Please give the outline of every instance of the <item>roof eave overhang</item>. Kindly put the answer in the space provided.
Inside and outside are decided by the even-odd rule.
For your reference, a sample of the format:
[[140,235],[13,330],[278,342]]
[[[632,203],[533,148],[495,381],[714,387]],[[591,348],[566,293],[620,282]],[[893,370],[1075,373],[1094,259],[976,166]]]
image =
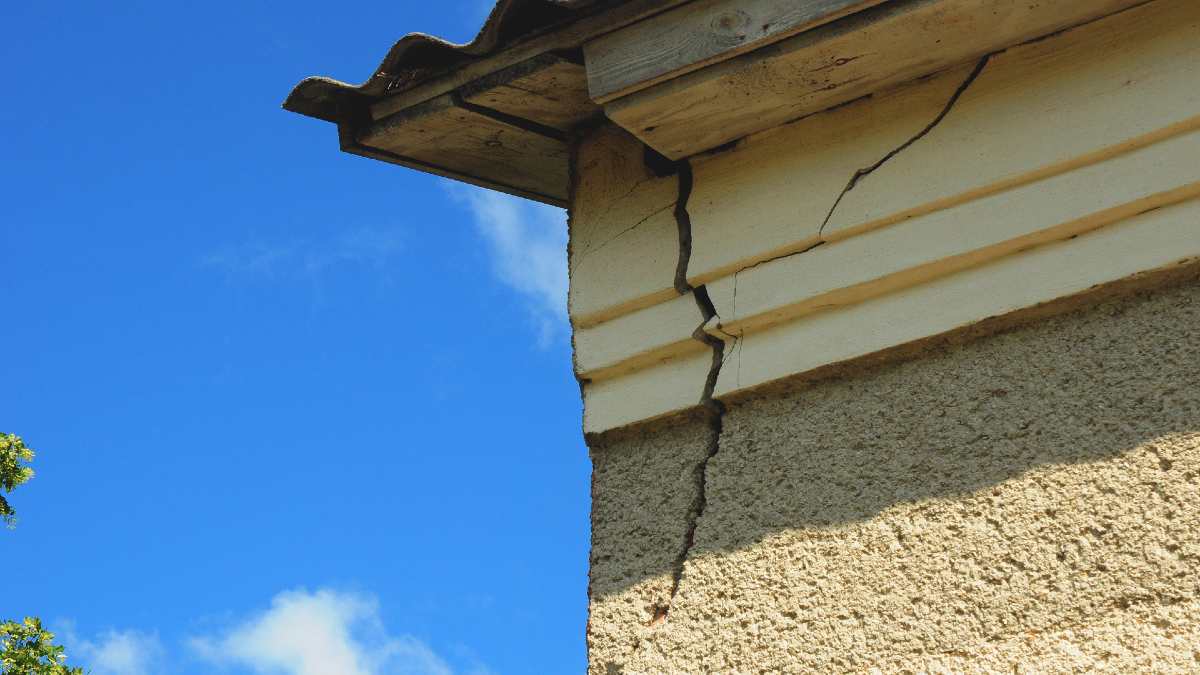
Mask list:
[[666,157],[676,160],[728,144],[752,133],[783,124],[1027,41],[1142,4],[1150,0],[1083,0],[1031,3],[1018,0],[798,0],[792,3],[741,0],[500,0],[475,40],[459,46],[422,34],[410,34],[395,44],[372,77],[359,86],[324,78],[308,78],[297,85],[284,103],[285,109],[338,124],[342,150],[555,205],[566,205],[569,199],[570,137],[579,128],[606,117]]

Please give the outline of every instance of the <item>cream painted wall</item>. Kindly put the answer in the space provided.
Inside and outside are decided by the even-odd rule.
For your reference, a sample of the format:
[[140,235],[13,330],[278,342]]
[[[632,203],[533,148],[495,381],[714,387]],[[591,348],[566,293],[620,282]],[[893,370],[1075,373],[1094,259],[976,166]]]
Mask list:
[[[902,345],[1144,272],[1200,258],[1200,93],[1194,74],[1200,67],[1200,5],[1190,0],[1159,0],[899,88],[744,139],[732,149],[690,159],[691,183],[684,210],[691,248],[680,246],[679,200],[687,179],[655,176],[645,165],[641,143],[615,126],[600,127],[578,147],[572,220],[571,297],[578,374],[585,380],[585,431],[595,434],[680,413],[698,406],[711,370],[711,348],[693,335],[700,326],[727,345],[715,392],[718,397],[739,395],[774,381]],[[688,283],[705,287],[718,317],[708,322],[691,294],[679,295],[674,287],[683,249]]]

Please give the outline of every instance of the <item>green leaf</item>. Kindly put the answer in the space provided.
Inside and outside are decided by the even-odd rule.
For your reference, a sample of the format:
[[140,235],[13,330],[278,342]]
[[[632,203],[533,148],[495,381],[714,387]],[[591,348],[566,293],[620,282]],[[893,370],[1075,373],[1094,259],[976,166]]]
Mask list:
[[[35,455],[34,451],[26,445],[20,437],[13,434],[0,433],[0,491],[11,492],[17,487],[29,481],[34,475],[34,470],[24,464],[32,461]],[[9,502],[4,496],[0,494],[0,519],[7,525],[11,527],[15,525],[15,511]]]
[[69,666],[65,663],[66,657],[63,647],[53,644],[55,637],[52,633],[44,629],[40,620],[34,617],[26,617],[22,622],[8,621],[0,622],[0,675],[84,675],[83,669]]

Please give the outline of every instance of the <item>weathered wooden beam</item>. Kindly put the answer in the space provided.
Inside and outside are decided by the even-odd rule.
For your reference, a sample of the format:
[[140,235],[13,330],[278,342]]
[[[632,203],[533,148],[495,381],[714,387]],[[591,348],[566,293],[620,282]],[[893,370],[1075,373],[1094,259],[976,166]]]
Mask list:
[[567,131],[602,112],[587,96],[584,66],[557,55],[546,53],[496,72],[466,86],[379,119],[365,117],[351,133],[342,135],[346,151],[552,204],[564,206],[567,199]]
[[657,15],[586,43],[584,49],[590,94],[594,101],[603,103],[702,67],[786,38],[849,14],[881,3],[886,0],[700,0]]
[[515,42],[507,48],[438,76],[430,78],[381,100],[371,106],[371,116],[378,120],[403,109],[447,93],[498,71],[551,51],[575,49],[588,40],[623,27],[683,3],[688,0],[630,0],[578,20],[566,26],[552,28],[543,33]]
[[609,102],[604,108],[609,117],[656,150],[673,159],[679,159],[937,71],[1008,47],[1148,2],[1144,0],[895,0]]
[[368,123],[353,131],[351,141],[342,140],[347,150],[482,185],[557,205],[564,205],[568,196],[568,149],[564,134],[556,130],[464,102],[457,94],[447,94],[378,121]]
[[601,108],[591,101],[588,95],[585,70],[583,66],[555,55],[547,53],[485,77],[461,88],[458,92],[464,101],[563,131],[569,130],[583,121],[601,114]]

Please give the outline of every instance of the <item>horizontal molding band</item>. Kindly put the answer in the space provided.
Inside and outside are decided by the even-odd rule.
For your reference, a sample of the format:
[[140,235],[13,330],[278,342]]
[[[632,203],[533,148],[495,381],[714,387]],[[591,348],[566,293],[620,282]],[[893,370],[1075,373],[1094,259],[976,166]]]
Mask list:
[[[1200,5],[1191,0],[1155,0],[1136,8],[992,55],[974,80],[970,64],[875,94],[865,99],[749,136],[721,152],[692,157],[694,185],[689,201],[692,241],[688,280],[693,285],[717,285],[743,270],[826,243],[837,242],[1087,168],[1200,127],[1200,88],[1193,86],[1195,68],[1200,61]],[[584,330],[622,319],[636,324],[635,315],[649,316],[656,305],[676,300],[665,255],[654,242],[669,242],[668,223],[640,220],[661,205],[645,199],[646,186],[639,187],[628,200],[621,179],[596,180],[602,174],[585,161],[579,167],[588,209],[575,212],[572,239],[584,244],[630,230],[587,261],[588,269],[572,269],[573,288],[599,289],[571,307],[574,326]],[[654,360],[643,353],[686,338],[690,326],[670,326],[623,356]],[[642,152],[636,142],[611,149],[631,164]],[[865,167],[879,168],[838,197],[852,175]],[[612,366],[621,359],[591,359],[586,370]],[[642,269],[650,251],[657,257],[654,268]]]
[[[922,283],[1040,245],[1068,238],[1200,195],[1200,182],[1190,182],[1165,189],[1154,189],[1173,180],[1189,180],[1187,166],[1194,166],[1192,179],[1200,179],[1200,115],[1172,125],[1083,155],[854,227],[834,231],[825,245],[804,253],[811,245],[752,262],[719,278],[702,280],[717,306],[720,319],[718,337],[746,334],[816,312],[857,302]],[[592,382],[620,377],[674,358],[686,357],[706,349],[691,336],[699,320],[692,298],[675,296],[657,305],[589,327],[576,324],[579,376]],[[1115,176],[1121,184],[1112,194],[1095,197],[1098,204],[1124,190],[1130,198],[1094,211],[1070,213],[1068,218],[1045,226],[1037,223],[1048,215],[1034,210],[1023,217],[1009,202],[1026,205],[1038,200],[1058,205],[1062,196],[1089,189],[1106,176]],[[756,310],[747,306],[745,289],[758,283],[794,297],[760,302]],[[905,241],[937,236],[942,250],[912,251],[909,263],[895,254]],[[996,240],[1004,232],[984,218],[1009,218],[1009,230],[1020,234]],[[828,288],[818,287],[825,278],[834,283],[839,276],[853,281]],[[963,238],[961,250],[952,250],[948,237]],[[873,273],[889,264],[904,266],[886,274]],[[851,242],[855,246],[854,256],[838,257]],[[739,285],[743,292],[741,309],[736,299]],[[870,242],[883,236],[874,253]],[[880,261],[867,268],[874,254]],[[972,212],[973,204],[989,202]],[[818,289],[804,296],[804,288]],[[924,222],[937,215],[938,223]]]
[[[1144,274],[1200,260],[1200,200],[1194,197],[1156,208],[1068,239],[1050,242],[903,289],[727,340],[727,358],[718,378],[715,395],[720,397],[747,392],[758,387],[957,330],[1058,299],[1073,296]],[[596,433],[677,414],[696,406],[695,389],[707,371],[706,354],[676,359],[620,378],[585,385],[585,432]]]
[[740,271],[783,257],[799,254],[817,245],[837,242],[909,220],[949,209],[1102,163],[1200,129],[1200,114],[1167,127],[1129,139],[1071,159],[1050,164],[948,197],[938,199],[866,222],[832,231],[819,237],[810,237],[736,261],[707,273],[689,277],[689,282],[695,285],[702,285],[735,275]]
[[750,334],[738,340],[716,387],[716,396],[725,396],[938,335],[1055,300],[1103,287],[1138,275],[1172,267],[1200,259],[1200,200],[1193,199],[1160,208],[1074,238],[1045,245],[887,295]]

